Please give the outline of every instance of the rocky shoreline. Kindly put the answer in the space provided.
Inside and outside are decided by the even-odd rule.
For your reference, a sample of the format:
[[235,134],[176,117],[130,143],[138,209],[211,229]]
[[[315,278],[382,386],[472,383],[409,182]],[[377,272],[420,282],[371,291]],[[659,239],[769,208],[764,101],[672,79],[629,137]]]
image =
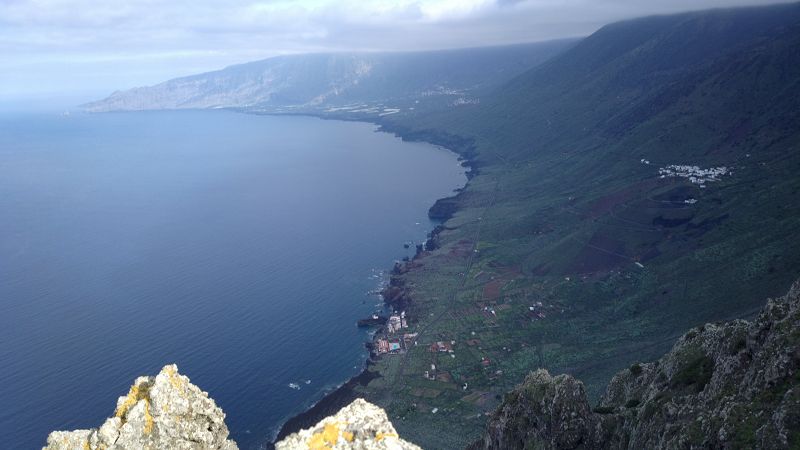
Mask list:
[[280,441],[290,435],[303,429],[311,427],[325,418],[334,415],[338,411],[351,403],[359,397],[355,389],[357,385],[365,386],[372,380],[381,376],[369,370],[372,364],[369,359],[364,369],[357,375],[351,378],[343,384],[331,392],[326,394],[310,408],[303,412],[291,418],[282,425],[274,440],[267,448],[270,449],[274,448],[275,443]]
[[[288,436],[301,430],[312,426],[325,418],[333,415],[338,411],[362,396],[356,390],[357,386],[367,386],[372,380],[381,376],[370,369],[374,364],[373,358],[377,356],[370,343],[366,343],[370,351],[370,356],[366,361],[364,369],[357,375],[351,378],[334,390],[326,394],[317,402],[307,410],[291,418],[282,424],[278,433],[266,449],[272,450],[275,444]],[[420,257],[423,250],[431,250],[436,244],[436,235],[445,228],[439,225],[430,232],[430,237],[423,248],[418,247],[416,256],[410,261],[396,263],[390,275],[390,282],[382,291],[382,296],[386,305],[398,309],[406,309],[411,301],[404,287],[403,275],[414,268],[416,259]],[[382,333],[386,325],[377,328],[377,333]]]
[[[370,348],[370,355],[362,371],[334,390],[326,394],[317,402],[307,410],[292,417],[281,425],[279,432],[266,448],[272,450],[275,444],[290,435],[315,424],[327,417],[331,416],[360,397],[355,388],[359,385],[364,386],[381,375],[369,370],[373,363],[374,352]],[[415,131],[382,121],[377,121],[373,118],[345,117],[338,117],[309,113],[296,115],[310,116],[326,120],[340,120],[366,122],[378,125],[379,131],[393,134],[404,141],[413,142],[426,142],[432,145],[444,147],[458,155],[469,182],[478,172],[478,166],[472,158],[474,154],[474,142],[459,137],[430,131]],[[437,245],[437,236],[444,228],[443,224],[457,211],[457,200],[466,185],[458,189],[456,195],[438,199],[429,209],[428,214],[431,219],[442,223],[430,231],[428,241],[422,246],[418,246],[416,255],[410,262],[396,263],[391,274],[391,281],[382,292],[385,304],[391,306],[403,307],[405,303],[410,301],[402,288],[403,281],[401,276],[413,267],[413,260],[419,257],[423,250],[434,250]]]

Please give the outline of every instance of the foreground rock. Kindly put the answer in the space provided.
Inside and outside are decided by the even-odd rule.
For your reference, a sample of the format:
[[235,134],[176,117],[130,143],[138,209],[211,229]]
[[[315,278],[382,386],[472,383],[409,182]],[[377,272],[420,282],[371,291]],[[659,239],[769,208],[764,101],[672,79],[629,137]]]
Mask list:
[[757,319],[751,322],[741,320],[720,324],[709,324],[693,329],[681,337],[669,353],[654,363],[636,364],[614,376],[598,406],[591,410],[582,383],[567,375],[552,376],[542,369],[530,374],[522,384],[509,394],[490,420],[484,438],[470,447],[476,449],[556,448],[560,449],[597,448],[618,449],[629,448],[797,448],[800,444],[800,281],[784,297],[769,301]]
[[46,450],[97,450],[104,449],[115,450],[163,449],[188,450],[213,449],[232,450],[237,449],[235,442],[227,439],[229,433],[224,421],[225,415],[208,394],[189,382],[187,377],[179,374],[175,365],[167,365],[154,377],[138,377],[127,395],[118,399],[114,417],[108,419],[100,428],[70,431],[57,431],[49,434]]
[[361,399],[357,399],[335,415],[327,418],[312,427],[293,434],[276,444],[276,450],[337,449],[355,449],[420,450],[420,447],[400,439],[384,410]]

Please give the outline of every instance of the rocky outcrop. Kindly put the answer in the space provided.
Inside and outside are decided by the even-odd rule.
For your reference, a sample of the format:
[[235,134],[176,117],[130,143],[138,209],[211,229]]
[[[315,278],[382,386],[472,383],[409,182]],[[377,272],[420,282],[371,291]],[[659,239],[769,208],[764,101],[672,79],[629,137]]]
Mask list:
[[302,430],[287,437],[276,444],[276,450],[355,449],[420,450],[420,447],[405,441],[400,438],[384,411],[380,408],[361,399],[357,399],[334,415],[321,421],[311,428]]
[[444,222],[450,219],[459,210],[458,196],[448,197],[439,199],[429,208],[428,215],[431,220]]
[[[127,395],[118,399],[115,414],[98,428],[69,431],[56,431],[51,433],[43,450],[141,450],[145,449],[196,450],[238,450],[236,443],[228,438],[228,430],[224,422],[225,414],[207,394],[191,383],[187,377],[179,374],[176,365],[166,365],[156,377],[138,377]],[[361,399],[357,399],[334,415],[323,420],[311,428],[294,433],[275,445],[278,450],[310,449],[421,450],[418,446],[402,440],[382,409]]]
[[483,438],[470,447],[476,449],[549,448],[570,449],[587,448],[627,449],[643,448],[796,448],[800,445],[800,281],[785,296],[769,301],[756,320],[750,322],[742,320],[701,326],[691,330],[681,337],[670,352],[656,362],[634,365],[614,376],[596,408],[591,410],[582,383],[567,375],[552,376],[542,369],[530,374],[522,384],[509,394],[491,418]]
[[140,377],[136,379],[128,394],[118,399],[114,417],[108,418],[100,428],[70,431],[57,431],[49,434],[46,450],[108,450],[161,449],[190,450],[211,449],[234,450],[238,447],[232,440],[228,440],[228,430],[224,422],[225,414],[207,394],[191,383],[187,377],[179,374],[176,365],[166,365],[156,377]]
[[[521,386],[507,395],[503,407],[498,410],[491,420],[486,438],[488,448],[525,448],[525,443],[539,441],[551,448],[574,448],[591,443],[586,438],[592,436],[591,410],[586,399],[586,395],[583,385],[572,377],[565,375],[553,377],[545,370],[538,370],[528,375]],[[518,430],[511,435],[505,430]]]

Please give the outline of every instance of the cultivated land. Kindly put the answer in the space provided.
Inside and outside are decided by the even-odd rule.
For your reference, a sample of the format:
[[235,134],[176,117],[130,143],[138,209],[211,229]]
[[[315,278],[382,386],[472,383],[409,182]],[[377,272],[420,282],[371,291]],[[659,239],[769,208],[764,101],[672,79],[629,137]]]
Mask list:
[[[800,270],[800,203],[795,199],[800,188],[800,37],[798,5],[703,13],[643,19],[611,25],[501,89],[491,102],[447,112],[395,114],[390,118],[348,117],[376,120],[405,137],[441,143],[461,152],[478,170],[462,193],[433,209],[434,213],[455,211],[435,238],[438,248],[423,253],[400,269],[393,278],[395,300],[406,301],[411,331],[419,334],[406,353],[382,356],[369,370],[380,376],[365,386],[355,386],[355,392],[384,407],[402,435],[426,448],[454,448],[473,441],[485,426],[485,414],[530,371],[541,366],[554,373],[569,373],[584,381],[594,401],[614,372],[637,361],[656,360],[685,331],[704,322],[751,316],[763,306],[763,298],[785,292]],[[700,171],[723,167],[729,172],[703,182],[658,170],[673,165],[697,166]],[[452,352],[432,352],[429,345],[438,341],[455,342]]]

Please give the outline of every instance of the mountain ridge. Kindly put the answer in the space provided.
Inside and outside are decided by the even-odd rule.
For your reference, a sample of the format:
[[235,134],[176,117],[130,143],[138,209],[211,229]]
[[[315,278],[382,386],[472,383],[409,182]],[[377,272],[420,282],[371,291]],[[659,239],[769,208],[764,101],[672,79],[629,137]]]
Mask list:
[[507,46],[420,52],[351,52],[286,55],[230,66],[220,70],[173,79],[156,85],[115,92],[106,99],[83,105],[86,110],[94,112],[121,110],[203,108],[266,108],[286,110],[309,108],[317,110],[357,103],[374,106],[383,102],[394,102],[403,107],[412,107],[428,97],[452,96],[466,103],[477,101],[475,96],[539,63],[574,43],[573,39]]

